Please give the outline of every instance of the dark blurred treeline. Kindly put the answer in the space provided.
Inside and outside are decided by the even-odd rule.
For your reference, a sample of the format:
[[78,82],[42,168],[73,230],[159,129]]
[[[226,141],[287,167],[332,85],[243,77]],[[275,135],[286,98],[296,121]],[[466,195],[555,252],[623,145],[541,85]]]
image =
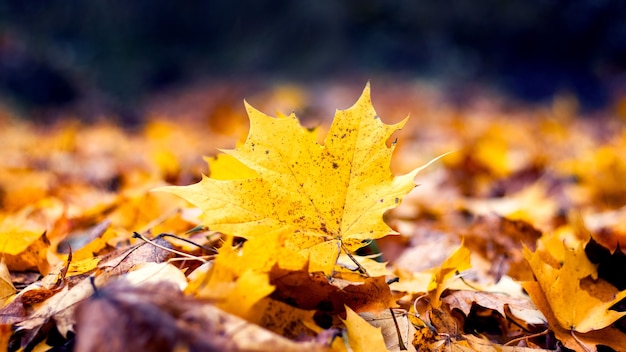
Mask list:
[[363,0],[312,0],[308,1],[266,0],[244,1],[91,0],[85,1],[16,0],[0,2],[0,93],[23,106],[53,106],[72,103],[92,93],[127,105],[156,90],[204,78],[261,76],[300,80],[384,74],[389,73],[402,77],[436,79],[454,83],[482,82],[517,97],[534,102],[548,100],[556,93],[568,92],[578,97],[585,107],[603,107],[615,94],[626,90],[626,2],[618,0],[541,1],[519,0],[444,1],[430,0],[385,1]]

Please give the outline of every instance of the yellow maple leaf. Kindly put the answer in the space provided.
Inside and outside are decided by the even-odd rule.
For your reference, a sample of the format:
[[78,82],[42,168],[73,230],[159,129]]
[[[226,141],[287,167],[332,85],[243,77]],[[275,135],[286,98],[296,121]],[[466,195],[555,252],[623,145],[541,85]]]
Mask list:
[[440,267],[435,270],[432,276],[428,289],[431,299],[431,303],[434,308],[439,308],[441,305],[441,295],[450,285],[453,278],[461,272],[471,267],[470,260],[471,252],[462,242],[461,245],[442,263]]
[[281,245],[282,241],[273,234],[269,239],[258,237],[248,241],[240,248],[232,247],[232,237],[229,237],[220,249],[219,254],[208,270],[190,275],[190,283],[185,291],[200,297],[215,300],[218,307],[228,312],[239,316],[250,321],[257,321],[261,312],[251,308],[274,291],[274,286],[270,284],[270,272],[274,266],[297,271],[306,267],[306,259],[290,251]]
[[[424,166],[404,175],[394,177],[389,167],[394,145],[387,145],[391,135],[405,124],[406,119],[397,124],[387,125],[380,120],[372,106],[368,84],[356,104],[347,110],[338,110],[323,145],[318,143],[316,134],[302,127],[295,115],[272,118],[246,104],[250,122],[250,132],[245,142],[232,150],[223,150],[230,157],[214,164],[212,172],[217,178],[204,177],[200,182],[190,186],[158,188],[178,195],[201,209],[203,223],[213,230],[250,239],[274,232],[294,234],[289,240],[295,248],[305,251],[310,259],[310,270],[332,271],[340,249],[353,250],[364,245],[363,241],[379,238],[394,232],[383,220],[383,213],[399,204],[402,197],[414,187],[414,177]],[[228,171],[220,170],[220,164],[229,167]]]
[[[626,290],[619,292],[616,288],[606,284],[592,284],[588,287],[582,287],[581,280],[588,278],[597,279],[597,270],[595,265],[589,261],[584,250],[585,242],[579,242],[575,248],[569,248],[563,241],[560,248],[552,250],[548,249],[537,249],[534,253],[525,247],[524,255],[531,267],[538,284],[540,291],[535,288],[536,282],[529,282],[522,284],[539,308],[546,316],[554,316],[562,329],[584,333],[605,328],[626,314],[626,312],[618,312],[609,309],[626,296]],[[537,297],[539,293],[542,293],[549,306],[540,305],[541,297]],[[558,254],[563,255],[559,259]]]
[[372,326],[355,312],[346,306],[346,319],[342,320],[346,326],[349,345],[352,351],[356,352],[375,351],[388,351],[383,337],[381,328]]
[[232,247],[232,237],[220,248],[220,253],[207,272],[192,276],[187,292],[194,294],[199,297],[215,300],[217,306],[225,311],[239,316],[245,319],[256,319],[255,313],[251,308],[263,298],[267,296],[274,290],[274,286],[270,285],[268,270],[264,270],[265,262],[257,263],[246,254],[253,252],[246,250],[241,252]]
[[47,256],[50,245],[49,239],[45,236],[46,230],[45,225],[33,218],[34,208],[27,207],[14,214],[0,214],[0,253],[10,270],[21,271],[37,269],[43,274],[47,274],[50,264]]

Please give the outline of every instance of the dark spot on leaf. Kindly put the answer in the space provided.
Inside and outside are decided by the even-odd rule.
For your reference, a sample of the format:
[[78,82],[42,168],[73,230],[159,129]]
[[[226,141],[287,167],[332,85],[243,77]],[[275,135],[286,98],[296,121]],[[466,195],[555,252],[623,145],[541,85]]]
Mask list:
[[395,199],[395,203],[398,204],[399,203],[399,199],[397,196]]
[[338,164],[334,162],[333,161],[332,167],[333,165],[333,169],[337,169],[338,168]]
[[342,139],[346,137],[347,135],[345,132],[341,137]]
[[379,199],[379,201],[381,204],[384,200],[385,199]]
[[265,154],[269,154],[269,150],[265,150]]

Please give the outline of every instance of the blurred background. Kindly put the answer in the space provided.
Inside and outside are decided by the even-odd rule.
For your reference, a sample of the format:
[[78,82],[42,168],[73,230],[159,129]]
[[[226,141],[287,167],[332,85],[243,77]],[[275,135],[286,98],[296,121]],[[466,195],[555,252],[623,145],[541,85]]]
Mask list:
[[459,95],[481,86],[529,103],[549,102],[556,94],[568,94],[576,97],[584,109],[601,109],[626,92],[626,2],[605,0],[554,1],[544,0],[496,0],[464,1],[410,0],[406,1],[344,0],[289,1],[285,0],[176,1],[160,0],[120,1],[116,0],[64,1],[32,0],[26,1],[0,1],[0,98],[3,104],[26,112],[67,107],[89,100],[95,109],[110,109],[131,119],[136,105],[155,93],[205,82],[258,82],[289,81],[302,83],[352,79],[361,86],[366,80],[381,76],[402,80],[419,80],[433,82],[443,89]]

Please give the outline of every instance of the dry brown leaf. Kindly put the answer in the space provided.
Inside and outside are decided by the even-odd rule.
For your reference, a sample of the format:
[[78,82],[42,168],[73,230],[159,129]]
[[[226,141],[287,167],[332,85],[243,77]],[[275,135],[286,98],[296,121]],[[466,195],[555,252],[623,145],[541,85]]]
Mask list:
[[512,312],[518,312],[518,318],[530,318],[529,324],[541,324],[545,323],[539,310],[534,305],[530,299],[525,299],[492,292],[471,291],[463,290],[456,290],[448,293],[441,301],[449,305],[451,309],[460,309],[466,316],[469,315],[473,304],[479,305],[485,308],[494,310],[501,314],[505,318],[507,315],[507,308]]
[[165,283],[131,286],[124,280],[118,280],[100,289],[88,300],[80,304],[77,313],[76,351],[119,351],[138,350],[170,351],[179,348],[203,351],[300,351],[304,350],[323,351],[324,347],[314,342],[296,343],[226,313],[210,305],[184,296],[175,284]]
[[311,328],[317,326],[314,320],[315,311],[311,310],[305,310],[299,309],[285,303],[267,298],[265,298],[254,305],[252,309],[259,311],[258,320],[253,322],[260,326],[281,336],[292,339],[312,338],[315,334]]
[[488,340],[484,338],[480,338],[476,336],[470,335],[463,335],[463,337],[468,343],[471,348],[471,351],[500,352],[547,352],[552,350],[534,348],[528,347],[510,346],[506,346],[495,344]]
[[279,300],[289,302],[302,309],[317,309],[327,314],[336,314],[342,312],[344,304],[358,312],[370,311],[377,312],[395,306],[395,301],[387,284],[384,277],[365,278],[362,282],[352,282],[344,281],[340,287],[331,284],[326,276],[321,274],[309,274],[303,271],[295,272],[273,271],[271,283],[276,287],[272,297]]
[[532,279],[532,273],[525,260],[522,251],[523,245],[533,250],[537,241],[542,233],[530,224],[522,220],[513,220],[493,214],[489,214],[478,217],[469,229],[463,231],[464,244],[474,253],[478,253],[488,260],[490,265],[488,269],[490,274],[494,276],[497,283],[506,273],[518,280]]
[[[126,249],[120,249],[114,252],[108,254],[101,259],[98,268],[112,275],[119,275],[128,272],[131,268],[137,264],[152,262],[157,263],[164,262],[175,255],[171,252],[145,242],[142,242]],[[171,244],[159,236],[152,241],[164,248],[172,249]]]
[[362,312],[358,315],[371,325],[375,327],[380,328],[387,348],[390,351],[398,351],[402,350],[415,351],[415,348],[412,344],[413,337],[416,331],[415,326],[410,322],[406,311],[399,309],[394,309],[393,313],[395,317],[395,322],[389,310],[385,310],[378,313]]

